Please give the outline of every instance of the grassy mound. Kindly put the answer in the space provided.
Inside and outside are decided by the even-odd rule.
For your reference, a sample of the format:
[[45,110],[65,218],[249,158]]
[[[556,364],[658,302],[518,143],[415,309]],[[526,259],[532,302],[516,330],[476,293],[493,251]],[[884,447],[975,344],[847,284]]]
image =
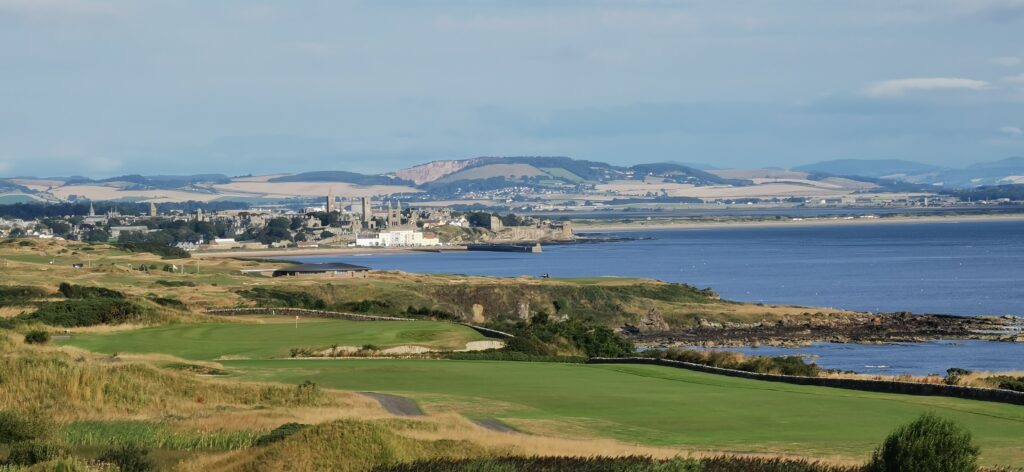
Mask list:
[[424,321],[398,321],[374,322],[311,318],[301,320],[296,324],[286,317],[267,318],[265,323],[209,323],[173,325],[102,334],[77,334],[65,343],[100,353],[122,352],[159,353],[169,354],[188,359],[211,360],[224,356],[263,359],[288,357],[291,348],[328,349],[335,345],[360,346],[370,344],[381,347],[411,344],[447,349],[463,349],[468,341],[484,340],[483,336],[468,327],[447,323]]
[[309,427],[261,449],[243,451],[228,458],[209,465],[212,469],[238,471],[280,470],[285,471],[304,470],[367,471],[382,465],[440,458],[460,458],[479,457],[486,453],[483,448],[465,441],[438,440],[432,441],[411,439],[397,434],[385,424],[348,420],[342,420]]

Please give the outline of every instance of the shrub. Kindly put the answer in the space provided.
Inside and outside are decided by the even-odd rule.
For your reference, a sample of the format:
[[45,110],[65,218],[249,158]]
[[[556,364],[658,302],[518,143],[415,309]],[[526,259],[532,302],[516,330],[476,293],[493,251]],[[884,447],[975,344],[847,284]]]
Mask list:
[[158,285],[169,287],[194,287],[197,285],[193,282],[189,281],[164,280],[163,280],[157,280],[155,283]]
[[308,425],[292,422],[290,423],[285,423],[266,434],[258,438],[255,442],[255,446],[262,446],[280,441],[305,429]]
[[761,356],[749,357],[739,353],[728,351],[703,351],[671,349],[666,351],[647,351],[642,354],[646,357],[650,357],[673,360],[716,367],[758,373],[800,376],[814,377],[819,375],[821,371],[820,367],[813,363],[808,364],[800,356],[783,356],[777,357]]
[[34,313],[26,315],[20,315],[16,318],[28,321],[37,321],[53,326],[73,327],[90,326],[102,324],[116,324],[140,320],[146,312],[142,307],[130,301],[108,298],[91,298],[87,299],[48,302],[40,305]]
[[947,373],[942,382],[947,385],[958,385],[963,377],[967,375],[971,374],[971,371],[965,369],[959,368],[953,368],[947,369]]
[[187,309],[187,305],[183,302],[175,298],[155,296],[150,296],[149,300],[161,306],[176,309],[182,310]]
[[20,466],[28,466],[55,459],[65,454],[65,451],[53,444],[45,442],[31,441],[23,441],[12,445],[8,454],[7,463]]
[[286,290],[274,288],[255,287],[250,290],[242,290],[237,293],[241,296],[254,301],[261,307],[276,307],[301,308],[322,310],[327,308],[327,304],[323,300],[305,292]]
[[121,472],[143,472],[154,470],[155,466],[153,462],[149,457],[149,450],[140,446],[131,444],[124,444],[106,450],[99,458],[100,461],[113,464],[117,466]]
[[979,448],[973,444],[970,433],[951,421],[928,413],[913,422],[899,428],[888,436],[881,446],[875,450],[866,470],[872,472],[973,472],[977,470]]
[[43,298],[49,295],[46,291],[38,287],[26,286],[0,286],[0,306],[14,306],[23,304],[39,298]]
[[95,287],[69,284],[63,281],[57,290],[68,299],[114,298],[115,299],[123,299],[124,296],[122,292],[101,287]]
[[28,332],[25,336],[25,343],[32,344],[46,344],[50,339],[50,335],[47,331],[40,329],[35,329]]
[[37,416],[23,414],[12,411],[0,411],[0,444],[12,444],[41,438],[47,435],[49,429],[47,424],[39,420]]
[[983,380],[996,384],[997,388],[1007,390],[1022,392],[1024,392],[1024,376],[1020,377],[1007,376],[1003,375],[1004,376],[997,376],[987,377]]
[[122,249],[129,252],[147,252],[161,256],[162,259],[167,259],[190,258],[191,254],[183,249],[158,242],[151,242],[132,241],[118,245]]
[[422,317],[440,320],[457,321],[462,320],[456,315],[446,311],[434,309],[426,307],[417,308],[412,306],[410,306],[406,309],[405,314],[416,317]]

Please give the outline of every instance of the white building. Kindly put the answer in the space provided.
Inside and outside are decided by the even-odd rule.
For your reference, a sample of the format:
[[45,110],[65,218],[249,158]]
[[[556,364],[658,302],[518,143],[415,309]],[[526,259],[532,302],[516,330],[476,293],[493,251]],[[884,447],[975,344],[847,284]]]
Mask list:
[[372,237],[359,237],[356,241],[356,246],[365,247],[406,247],[429,246],[437,246],[441,244],[436,234],[409,230],[399,230],[397,231],[384,231],[379,233]]

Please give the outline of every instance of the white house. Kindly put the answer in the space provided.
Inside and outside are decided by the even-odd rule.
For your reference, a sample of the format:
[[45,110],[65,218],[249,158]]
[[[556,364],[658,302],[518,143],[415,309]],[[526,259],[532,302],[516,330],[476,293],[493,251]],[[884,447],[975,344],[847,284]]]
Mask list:
[[371,237],[359,237],[356,241],[356,246],[365,247],[402,247],[435,246],[440,245],[440,241],[436,234],[409,230],[399,230],[397,231],[383,231]]

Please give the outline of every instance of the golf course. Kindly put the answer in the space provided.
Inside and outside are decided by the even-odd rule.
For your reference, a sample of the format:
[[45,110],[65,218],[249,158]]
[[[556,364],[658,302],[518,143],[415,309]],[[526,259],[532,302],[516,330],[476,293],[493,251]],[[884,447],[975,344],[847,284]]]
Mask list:
[[485,340],[483,336],[471,328],[450,323],[427,321],[386,321],[374,322],[311,318],[301,318],[297,321],[289,317],[249,316],[242,322],[180,324],[147,328],[104,334],[77,334],[66,343],[99,353],[136,352],[167,354],[191,360],[211,360],[225,358],[268,359],[288,357],[290,348],[303,347],[328,348],[335,344],[356,346],[371,345],[382,348],[404,345],[412,345],[449,350],[465,349],[467,342]]
[[158,353],[196,360],[218,360],[231,377],[241,380],[293,384],[310,381],[327,388],[395,394],[414,400],[428,415],[453,412],[472,419],[497,419],[524,433],[561,436],[607,438],[634,444],[741,453],[779,453],[855,459],[862,459],[895,427],[929,411],[955,420],[973,433],[983,452],[982,461],[991,464],[1012,464],[1024,461],[1024,410],[1018,406],[950,398],[886,394],[755,381],[655,366],[565,364],[544,362],[471,361],[412,359],[287,359],[289,347],[340,344],[431,344],[446,348],[481,338],[469,328],[440,322],[377,322],[328,320],[278,321],[184,324],[100,334],[77,334],[63,343],[103,353]]

